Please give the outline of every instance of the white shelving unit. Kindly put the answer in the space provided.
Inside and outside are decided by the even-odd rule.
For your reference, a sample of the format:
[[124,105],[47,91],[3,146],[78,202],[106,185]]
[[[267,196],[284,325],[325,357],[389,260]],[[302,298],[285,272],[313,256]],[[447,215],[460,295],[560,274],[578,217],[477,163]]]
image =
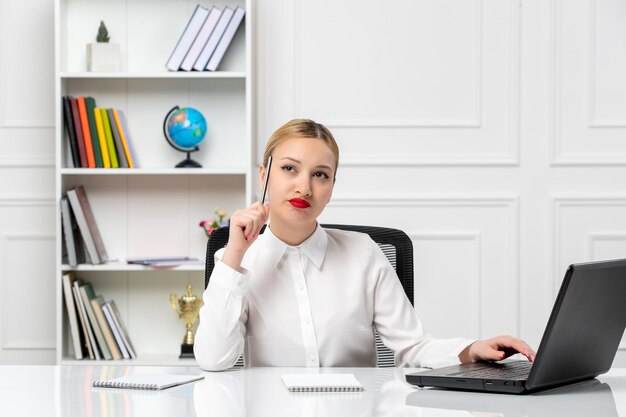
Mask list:
[[[63,299],[61,277],[65,271],[75,271],[77,276],[92,283],[97,294],[116,301],[139,357],[122,363],[152,365],[187,365],[195,361],[177,359],[186,327],[169,305],[169,293],[183,294],[188,283],[192,283],[196,295],[200,296],[204,288],[204,265],[191,265],[161,269],[126,264],[123,259],[134,256],[192,256],[204,260],[207,237],[197,223],[213,216],[213,209],[217,206],[230,212],[252,202],[252,81],[252,0],[91,0],[55,0],[56,197],[58,202],[67,189],[80,184],[84,186],[111,262],[101,265],[80,265],[74,269],[62,263],[62,239],[60,211],[57,205],[56,244],[57,248],[56,281],[57,364],[90,364],[94,361],[74,359],[71,336]],[[97,106],[120,109],[125,113],[139,165],[138,169],[73,168],[63,118],[62,99],[64,95],[95,97]],[[217,72],[168,72],[164,65],[198,2],[206,7],[240,6],[245,8],[246,16]],[[174,105],[197,108],[206,117],[208,129],[206,137],[192,158],[202,164],[203,168],[183,169],[173,167],[186,156],[167,145],[162,132],[163,118]],[[95,73],[86,71],[86,44],[94,41],[101,19],[105,22],[112,41],[120,44],[122,53],[122,71],[113,73]]]

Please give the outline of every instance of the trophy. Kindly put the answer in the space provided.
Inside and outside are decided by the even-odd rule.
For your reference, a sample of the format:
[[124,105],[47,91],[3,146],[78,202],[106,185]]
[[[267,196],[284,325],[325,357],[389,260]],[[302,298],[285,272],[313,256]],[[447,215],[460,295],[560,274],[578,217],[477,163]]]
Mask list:
[[191,284],[187,284],[187,293],[178,299],[175,293],[170,293],[170,303],[173,309],[179,314],[179,318],[184,319],[186,326],[186,332],[181,345],[181,351],[180,358],[194,358],[193,348],[194,342],[194,336],[193,327],[199,317],[199,309],[203,304],[202,299],[195,296],[192,292],[192,288]]

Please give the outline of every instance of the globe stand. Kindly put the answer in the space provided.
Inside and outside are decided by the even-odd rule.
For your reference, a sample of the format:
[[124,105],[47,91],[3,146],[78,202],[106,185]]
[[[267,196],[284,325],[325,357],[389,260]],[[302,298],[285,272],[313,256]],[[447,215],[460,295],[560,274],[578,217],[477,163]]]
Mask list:
[[[190,153],[193,151],[187,151],[187,158],[179,163],[174,167],[179,168],[201,168],[202,166],[201,164],[194,160],[190,158]],[[199,149],[197,147],[194,151]]]
[[168,121],[172,115],[180,109],[179,106],[174,106],[167,114],[164,120],[163,125],[163,132],[166,140],[168,144],[178,151],[186,153],[187,157],[182,161],[175,165],[176,168],[202,168],[202,165],[190,157],[191,152],[195,152],[199,150],[199,146],[187,147],[183,147],[178,145],[170,136],[168,132],[167,125]]

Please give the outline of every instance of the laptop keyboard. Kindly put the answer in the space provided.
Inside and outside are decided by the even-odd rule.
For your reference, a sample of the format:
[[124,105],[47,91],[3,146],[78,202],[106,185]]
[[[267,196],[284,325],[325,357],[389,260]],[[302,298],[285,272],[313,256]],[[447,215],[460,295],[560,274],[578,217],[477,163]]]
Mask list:
[[530,372],[533,363],[529,361],[520,361],[503,364],[488,364],[461,372],[450,375],[453,376],[462,376],[470,378],[495,379],[503,380],[522,379],[526,379]]

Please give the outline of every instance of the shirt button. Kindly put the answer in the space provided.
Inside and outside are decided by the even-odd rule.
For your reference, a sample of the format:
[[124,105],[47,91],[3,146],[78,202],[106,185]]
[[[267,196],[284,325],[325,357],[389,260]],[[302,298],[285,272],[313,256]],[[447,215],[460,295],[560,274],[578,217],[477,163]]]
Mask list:
[[316,360],[316,356],[315,355],[311,355],[310,357],[310,361],[313,362],[317,361]]
[[306,319],[305,322],[308,326],[309,325],[311,324],[311,320],[310,319]]

